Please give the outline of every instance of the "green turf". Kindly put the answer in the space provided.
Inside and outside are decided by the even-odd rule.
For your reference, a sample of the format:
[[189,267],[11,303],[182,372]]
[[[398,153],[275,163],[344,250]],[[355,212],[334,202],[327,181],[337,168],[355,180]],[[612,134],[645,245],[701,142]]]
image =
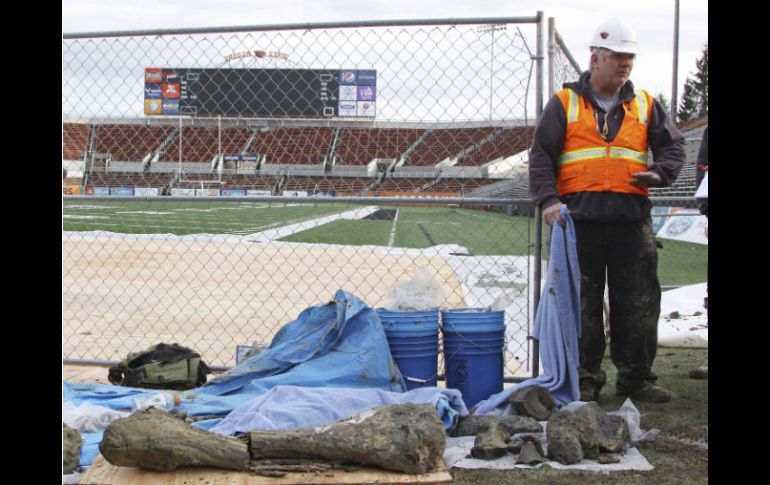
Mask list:
[[[380,208],[398,210],[393,247],[425,248],[441,244],[455,244],[463,246],[473,255],[527,255],[530,239],[534,234],[529,228],[531,221],[524,217],[511,217],[492,212],[484,212],[467,209],[451,209],[440,207],[393,207],[384,206]],[[319,227],[296,233],[281,239],[285,241],[316,243],[366,245],[389,245],[394,224],[394,220],[364,220],[362,221],[335,221]]]
[[207,201],[195,202],[160,202],[137,201],[123,202],[100,201],[92,203],[64,203],[64,231],[92,231],[96,230],[135,234],[152,233],[181,235],[202,233],[209,234],[248,234],[341,212],[350,209],[346,206],[325,204],[316,206],[292,204],[241,203],[211,202]]
[[[425,248],[441,244],[455,244],[466,248],[470,255],[532,255],[535,233],[532,218],[469,209],[425,206],[381,206],[382,209],[398,210],[397,222],[390,220],[338,220],[284,237],[282,241],[353,245],[371,245],[413,248]],[[64,202],[64,231],[91,231],[100,230],[121,233],[195,234],[199,233],[244,235],[350,210],[361,206],[344,204],[231,203],[207,201],[177,202],[172,199],[162,202],[124,201]],[[706,245],[662,239],[663,249],[659,249],[659,277],[662,286],[681,286],[705,281],[708,250]],[[550,232],[548,228],[544,228],[544,258]]]

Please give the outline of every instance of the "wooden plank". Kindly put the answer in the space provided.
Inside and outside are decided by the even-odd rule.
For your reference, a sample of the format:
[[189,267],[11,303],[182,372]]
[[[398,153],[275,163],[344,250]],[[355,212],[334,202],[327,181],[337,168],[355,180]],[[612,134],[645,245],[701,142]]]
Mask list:
[[80,485],[352,485],[376,483],[380,485],[414,484],[429,485],[450,484],[453,479],[442,462],[440,470],[432,473],[416,475],[388,471],[373,467],[364,467],[352,473],[339,470],[331,470],[326,473],[288,473],[283,477],[265,477],[246,472],[238,472],[206,467],[182,467],[174,472],[157,472],[127,467],[119,467],[111,465],[99,454],[81,479]]

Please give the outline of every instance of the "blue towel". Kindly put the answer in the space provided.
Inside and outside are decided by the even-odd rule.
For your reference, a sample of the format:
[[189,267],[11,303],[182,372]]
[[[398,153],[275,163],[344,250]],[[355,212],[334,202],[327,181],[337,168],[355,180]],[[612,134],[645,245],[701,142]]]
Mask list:
[[578,378],[579,356],[578,340],[581,332],[580,313],[580,274],[578,262],[574,221],[570,217],[566,206],[561,206],[561,214],[566,223],[564,228],[558,223],[553,224],[550,258],[546,282],[537,311],[532,336],[539,341],[539,348],[543,371],[539,376],[510,387],[478,403],[471,411],[477,415],[511,413],[510,408],[506,408],[510,395],[517,390],[535,385],[543,387],[549,391],[557,404],[561,406],[580,399]]
[[320,425],[358,414],[369,409],[389,404],[412,403],[434,405],[445,429],[449,429],[457,423],[458,417],[467,416],[468,412],[458,390],[433,387],[418,388],[402,393],[385,391],[378,389],[318,388],[289,386],[278,386],[238,407],[208,430],[212,432],[227,435],[241,434],[253,429],[268,430],[287,429]]

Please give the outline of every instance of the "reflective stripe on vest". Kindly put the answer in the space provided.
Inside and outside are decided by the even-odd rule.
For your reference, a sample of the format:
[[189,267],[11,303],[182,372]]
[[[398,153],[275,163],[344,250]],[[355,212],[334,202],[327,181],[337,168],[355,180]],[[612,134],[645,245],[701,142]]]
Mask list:
[[579,192],[610,192],[648,195],[648,188],[630,185],[633,174],[647,169],[648,155],[647,132],[649,115],[651,107],[650,99],[644,91],[640,91],[634,99],[623,103],[625,114],[617,134],[611,143],[606,142],[597,132],[593,106],[571,89],[567,88],[557,93],[565,111],[568,123],[563,150],[558,159],[559,167],[557,186],[560,195]]

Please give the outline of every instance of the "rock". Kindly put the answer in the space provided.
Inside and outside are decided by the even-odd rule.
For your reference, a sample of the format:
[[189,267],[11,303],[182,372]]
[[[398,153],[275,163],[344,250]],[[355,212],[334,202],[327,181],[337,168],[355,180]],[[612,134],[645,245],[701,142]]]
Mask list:
[[478,459],[491,460],[508,454],[508,445],[506,442],[510,435],[502,425],[498,424],[487,429],[477,434],[475,439],[473,448],[471,450],[471,456]]
[[540,386],[530,386],[516,391],[510,396],[509,401],[518,415],[531,417],[538,421],[546,421],[550,416],[553,409],[557,406],[549,391]]
[[520,433],[522,434],[517,434],[511,437],[508,442],[508,451],[515,454],[519,454],[524,444],[529,442],[533,444],[541,455],[545,456],[540,440],[542,435],[526,434]]
[[681,316],[679,312],[677,311],[672,311],[668,316],[669,319],[679,319]]
[[599,440],[597,431],[589,419],[584,413],[580,415],[566,410],[560,410],[552,414],[546,429],[548,447],[548,457],[563,464],[573,464],[578,462],[583,458],[593,458],[598,455],[599,447]]
[[525,442],[522,448],[516,463],[518,464],[533,465],[541,463],[544,461],[542,449],[538,450],[536,446],[533,442]]
[[591,402],[574,411],[576,415],[585,417],[596,431],[598,439],[599,450],[604,452],[615,453],[623,451],[626,443],[629,439],[629,433],[627,424],[623,418],[605,413],[596,402]]
[[620,461],[619,459],[610,455],[605,454],[601,454],[596,457],[596,459],[597,463],[602,464],[610,464],[619,463]]
[[183,465],[193,465],[208,466],[236,470],[246,470],[250,460],[247,443],[235,438],[215,434],[192,426],[166,411],[151,407],[115,421],[106,428],[98,449],[108,462],[117,466],[135,467],[159,471],[172,471]]
[[66,474],[72,474],[79,466],[79,459],[83,441],[81,436],[78,431],[68,426],[63,424],[63,436],[62,451],[63,473]]
[[536,433],[544,431],[542,427],[535,419],[530,417],[516,416],[476,416],[472,415],[461,419],[455,429],[450,432],[450,436],[454,437],[475,435],[487,429],[501,425],[505,429],[509,436],[519,433]]

